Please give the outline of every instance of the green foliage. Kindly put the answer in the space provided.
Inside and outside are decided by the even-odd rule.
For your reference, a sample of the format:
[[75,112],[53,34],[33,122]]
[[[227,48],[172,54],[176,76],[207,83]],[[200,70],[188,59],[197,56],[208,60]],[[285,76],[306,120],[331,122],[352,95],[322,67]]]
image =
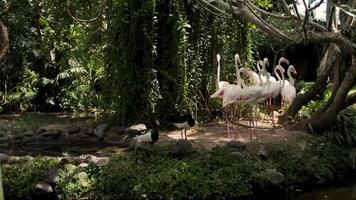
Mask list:
[[151,87],[154,80],[149,80],[153,65],[152,61],[153,45],[153,25],[154,1],[147,1],[137,0],[133,1],[119,0],[113,0],[108,2],[108,33],[106,37],[108,45],[106,49],[106,87],[105,98],[107,103],[108,109],[116,112],[117,123],[125,124],[148,119],[152,114],[153,109],[149,105],[154,105],[148,97],[151,91],[155,89]]
[[295,142],[289,143],[272,143],[267,145],[266,149],[271,157],[273,164],[277,170],[283,173],[286,177],[286,183],[291,188],[302,186],[306,184],[322,184],[331,183],[343,180],[348,173],[347,170],[350,166],[350,162],[347,149],[343,149],[334,144],[330,143],[327,139],[318,137],[304,136],[304,138],[299,139]]
[[158,153],[147,157],[133,154],[126,156],[114,156],[108,166],[104,167],[102,176],[98,181],[98,192],[111,199],[125,199],[129,198],[142,199],[195,199],[200,198],[204,199],[229,198],[236,198],[250,195],[252,191],[251,189],[252,169],[249,165],[253,164],[247,160],[239,160],[225,149],[221,149],[213,152],[197,152],[181,160],[174,159],[163,153]]
[[351,146],[356,144],[356,111],[353,107],[349,107],[343,110],[344,111],[339,112],[336,118],[333,123],[331,123],[329,128],[323,134],[331,140],[336,142],[341,145],[342,144],[350,145]]
[[[310,118],[313,113],[314,113],[323,107],[328,101],[331,96],[332,92],[332,90],[330,89],[326,89],[323,94],[319,95],[319,98],[315,100],[310,101],[307,105],[303,106],[301,110],[299,111],[298,116],[300,118]],[[302,85],[304,83],[304,87],[299,85],[298,87],[302,87],[301,88],[300,94],[302,94],[309,90],[312,86],[311,84],[306,84],[305,82],[299,83]]]
[[43,158],[38,157],[33,160],[22,163],[18,163],[12,164],[10,166],[2,168],[3,182],[4,192],[7,198],[14,199],[25,198],[33,194],[34,186],[45,178],[46,174],[49,170],[57,165],[57,161],[53,159]]
[[90,165],[84,168],[71,164],[67,164],[61,171],[59,175],[59,181],[55,188],[55,190],[58,195],[59,199],[63,199],[67,200],[72,199],[78,199],[84,196],[89,196],[97,177],[100,171],[98,167]]
[[[265,184],[269,183],[264,174],[267,169],[274,169],[284,174],[285,180],[280,186],[281,192],[318,185],[337,183],[345,180],[349,174],[351,166],[348,150],[330,142],[325,138],[318,136],[303,135],[286,142],[266,143],[266,149],[269,155],[267,160],[260,158],[253,149],[254,145],[249,145],[248,149],[237,154],[236,150],[226,147],[217,147],[211,150],[195,150],[180,158],[174,158],[169,154],[172,147],[171,143],[162,144],[149,153],[145,152],[130,152],[114,155],[107,165],[99,167],[91,165],[82,167],[71,164],[66,164],[59,174],[59,181],[54,190],[54,195],[61,199],[78,199],[82,198],[99,199],[227,199],[248,198],[253,196],[254,192],[259,192],[256,183],[261,181]],[[50,169],[58,166],[58,162],[50,159],[37,158],[34,160],[10,165],[3,168],[4,189],[9,198],[33,197],[33,185],[44,179],[46,172]],[[270,192],[270,188],[266,187],[266,191]]]

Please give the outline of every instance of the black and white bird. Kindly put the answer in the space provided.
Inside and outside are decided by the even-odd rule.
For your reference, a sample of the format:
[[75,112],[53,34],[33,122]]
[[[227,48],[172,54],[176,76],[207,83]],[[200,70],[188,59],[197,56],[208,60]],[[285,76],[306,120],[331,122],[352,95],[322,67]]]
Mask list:
[[183,140],[183,129],[184,131],[184,139],[187,140],[186,131],[191,128],[194,127],[195,123],[195,121],[192,116],[191,114],[187,114],[181,113],[181,114],[174,116],[170,116],[172,117],[168,118],[168,122],[171,123],[177,128],[181,130],[181,137]]
[[152,147],[153,144],[159,140],[159,136],[160,134],[158,129],[159,123],[156,119],[152,124],[152,128],[150,129],[145,130],[142,135],[138,135],[133,138],[130,145],[130,148],[132,148],[136,151],[139,146],[140,148],[140,145],[148,144]]

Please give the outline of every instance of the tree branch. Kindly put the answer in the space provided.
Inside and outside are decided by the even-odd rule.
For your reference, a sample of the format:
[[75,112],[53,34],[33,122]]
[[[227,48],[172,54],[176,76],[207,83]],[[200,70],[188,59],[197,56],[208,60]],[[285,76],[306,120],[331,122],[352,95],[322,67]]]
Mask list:
[[96,17],[89,19],[80,19],[76,17],[73,15],[72,14],[69,9],[69,0],[67,1],[66,10],[67,13],[73,20],[84,23],[96,21],[101,15],[103,9],[105,4],[103,3],[102,2],[101,8],[98,13]]
[[352,54],[356,52],[356,44],[353,43],[353,42],[346,38],[342,35],[338,33],[330,32],[326,32],[318,33],[311,31],[309,31],[309,41],[314,42],[333,42],[337,44],[345,51]]
[[303,1],[303,4],[305,8],[305,13],[303,23],[302,25],[304,34],[304,43],[306,46],[308,38],[308,33],[306,27],[307,22],[309,18],[309,14],[307,5],[306,4],[305,0],[301,0]]
[[[204,9],[213,14],[221,17],[228,18],[232,18],[232,15],[226,12],[225,12],[217,7],[211,4],[211,3],[204,0],[201,1],[203,1],[203,3],[204,3],[212,9],[217,11],[215,12],[207,8],[204,5],[203,7]],[[199,2],[202,0],[197,0],[196,0],[201,7],[202,5],[202,2]],[[218,14],[219,12],[220,13],[224,15],[226,15],[226,17],[220,15]],[[218,12],[217,14],[216,12]]]
[[324,1],[325,0],[321,0],[321,1],[317,3],[317,4],[312,7],[307,9],[308,13],[309,12],[319,7]]
[[0,21],[0,58],[2,58],[6,52],[8,48],[9,42],[8,33],[7,29],[4,24]]

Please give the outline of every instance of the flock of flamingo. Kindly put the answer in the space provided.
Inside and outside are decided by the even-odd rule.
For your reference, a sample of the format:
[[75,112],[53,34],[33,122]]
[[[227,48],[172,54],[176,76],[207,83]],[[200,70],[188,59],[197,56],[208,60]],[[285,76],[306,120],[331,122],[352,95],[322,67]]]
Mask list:
[[[230,138],[230,127],[236,130],[235,131],[231,138],[234,140],[240,135],[232,120],[229,116],[235,116],[234,112],[236,111],[233,105],[243,105],[247,106],[249,115],[248,119],[250,138],[252,142],[252,135],[255,135],[256,140],[258,141],[258,137],[255,128],[257,125],[257,118],[255,121],[253,106],[266,106],[272,122],[272,130],[274,131],[275,126],[274,119],[274,108],[273,103],[280,93],[282,98],[281,100],[282,105],[286,103],[292,103],[296,96],[296,90],[294,86],[295,81],[290,73],[297,74],[297,73],[293,65],[289,65],[289,61],[283,57],[280,58],[278,63],[274,68],[274,73],[277,79],[267,72],[267,67],[269,67],[269,62],[267,58],[257,61],[257,65],[258,73],[244,67],[241,67],[241,61],[238,54],[235,54],[236,84],[224,81],[220,81],[220,61],[221,57],[217,53],[217,84],[218,90],[209,98],[221,98],[224,115],[225,123],[227,127],[227,131]],[[290,81],[286,80],[284,75],[285,71],[281,64],[283,63],[288,64],[287,74]],[[245,74],[251,83],[251,84],[247,86],[241,77],[241,73]]]

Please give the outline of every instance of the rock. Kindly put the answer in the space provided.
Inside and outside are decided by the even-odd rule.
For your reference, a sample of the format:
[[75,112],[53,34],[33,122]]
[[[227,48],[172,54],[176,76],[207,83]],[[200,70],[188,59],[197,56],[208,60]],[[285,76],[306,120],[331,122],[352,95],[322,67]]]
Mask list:
[[77,126],[72,126],[74,127],[69,128],[67,132],[70,134],[75,134],[80,132],[81,128]]
[[28,131],[24,132],[24,135],[27,137],[31,137],[35,135],[33,134],[35,134],[33,130],[26,130]]
[[152,144],[148,143],[142,143],[144,142],[140,143],[136,142],[136,140],[132,140],[131,144],[129,145],[131,149],[134,149],[135,151],[139,150],[147,152],[152,152],[153,150]]
[[47,174],[46,175],[45,182],[50,184],[54,184],[58,183],[59,179],[59,174],[61,170],[60,168],[54,168],[50,170],[49,170]]
[[231,141],[227,143],[226,146],[235,150],[240,151],[244,151],[246,147],[246,144],[243,143],[239,141]]
[[261,144],[257,155],[261,158],[263,159],[267,159],[268,158],[268,154],[266,148],[265,150],[265,145],[262,144],[262,146]]
[[48,194],[48,193],[52,193],[53,191],[52,186],[47,183],[43,182],[39,182],[41,183],[37,183],[35,186],[35,189],[39,191],[37,192]]
[[170,154],[174,157],[180,157],[185,155],[193,151],[192,145],[189,141],[185,140],[178,140],[174,145],[170,152]]
[[263,176],[267,181],[275,185],[279,185],[285,181],[285,176],[281,173],[277,171],[274,169],[268,169],[264,172]]
[[93,129],[89,128],[84,128],[81,130],[81,134],[85,134],[91,137],[95,136],[94,131]]
[[104,123],[99,125],[94,129],[94,133],[99,139],[103,139],[105,136],[105,131],[107,130],[108,126],[108,124]]
[[7,161],[9,157],[10,156],[4,153],[0,153],[0,163]]
[[61,135],[63,132],[61,130],[57,129],[53,131],[52,138],[54,139],[58,139]]
[[30,156],[31,155],[26,155],[24,158],[25,161],[29,161],[34,160],[34,157]]
[[113,127],[112,127],[108,130],[106,131],[109,133],[116,134],[117,135],[121,135],[125,132],[125,128],[121,127],[115,127],[117,126]]
[[88,134],[81,132],[83,133],[81,133],[76,136],[82,139],[86,139],[93,138],[93,136],[92,135],[88,135]]
[[39,135],[47,131],[47,130],[43,128],[40,128],[36,130],[35,133],[37,135]]
[[242,160],[246,158],[245,157],[242,153],[238,151],[234,151],[233,153],[232,151],[232,155],[234,155],[238,160]]
[[79,166],[79,167],[84,168],[88,167],[90,165],[87,163],[81,163]]
[[52,137],[54,132],[53,130],[47,130],[47,131],[42,133],[41,136],[42,137]]
[[88,178],[88,176],[86,172],[81,172],[77,174],[77,178],[80,179],[84,179]]
[[145,124],[136,124],[138,125],[134,125],[129,127],[124,130],[124,134],[131,135],[135,135],[141,132],[142,131],[147,130],[147,128]]
[[10,139],[9,136],[3,136],[5,137],[0,137],[0,144],[7,143],[11,140]]
[[22,140],[24,138],[24,134],[20,133],[19,133],[15,135],[13,135],[12,139],[15,140]]
[[89,186],[89,182],[87,181],[88,177],[87,173],[85,172],[81,172],[76,175],[79,180],[79,184],[83,187],[85,187]]
[[100,167],[101,166],[107,165],[109,161],[109,157],[100,157],[92,156],[91,161],[94,165],[95,163],[95,165]]

